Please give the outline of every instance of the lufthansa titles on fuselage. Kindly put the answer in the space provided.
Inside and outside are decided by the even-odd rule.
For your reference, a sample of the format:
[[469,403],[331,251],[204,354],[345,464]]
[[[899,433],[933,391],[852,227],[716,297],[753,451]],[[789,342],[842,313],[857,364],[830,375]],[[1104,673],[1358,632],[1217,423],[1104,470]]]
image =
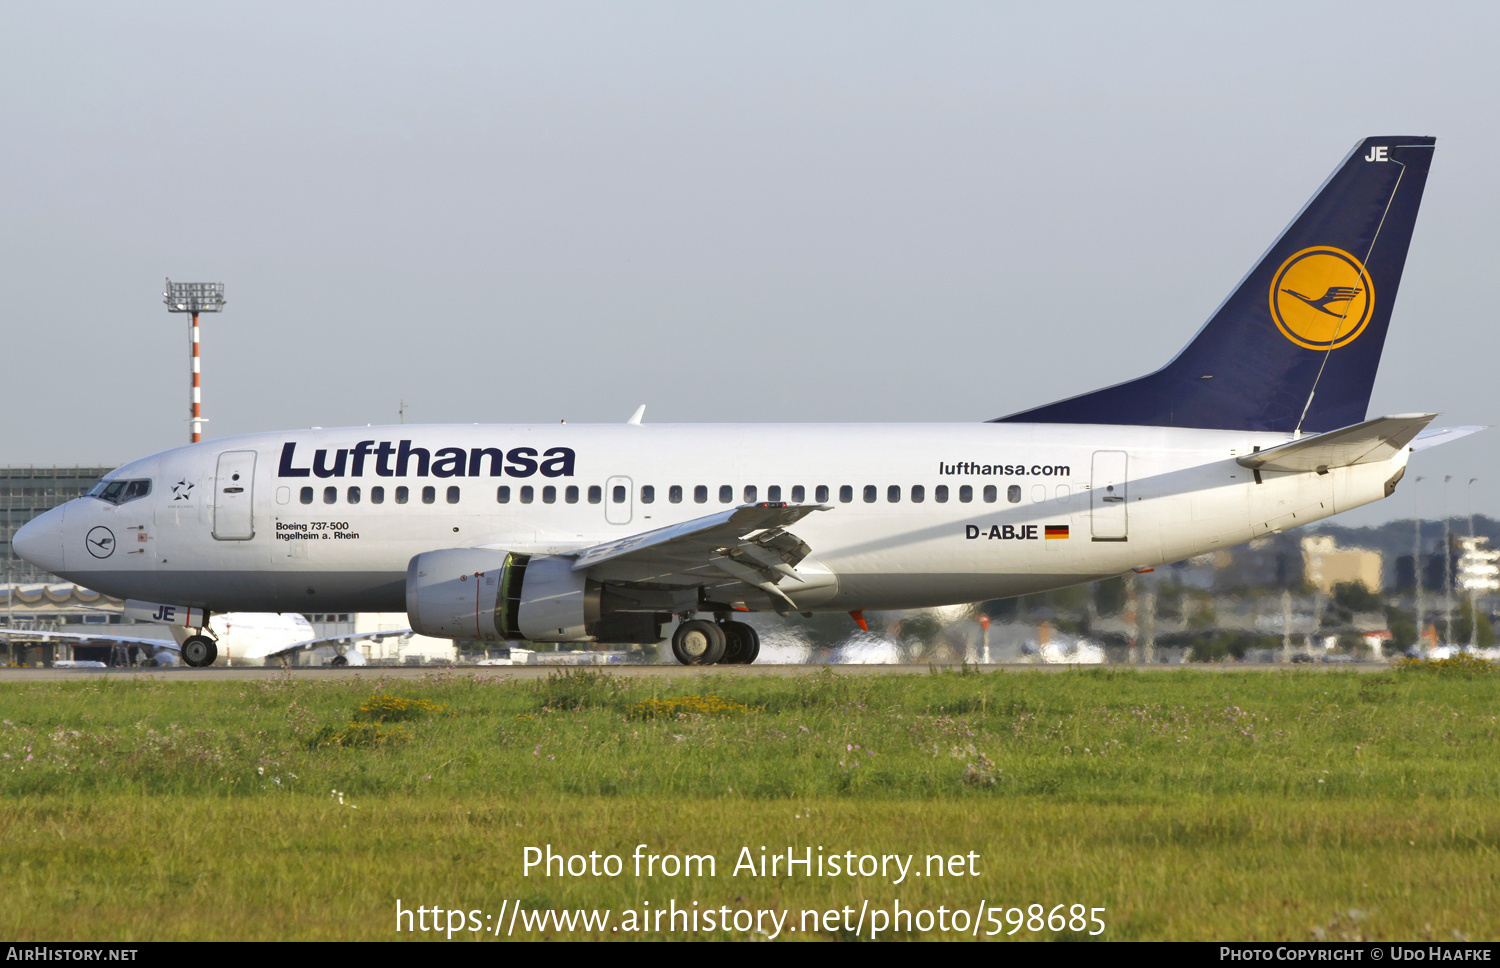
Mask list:
[[288,441],[283,445],[278,472],[278,478],[336,478],[365,476],[369,465],[377,477],[530,477],[538,473],[549,478],[574,477],[575,453],[570,447],[553,447],[541,452],[535,447],[516,447],[507,451],[499,447],[467,448],[452,446],[433,449],[412,446],[412,440],[388,441],[363,440],[348,448],[317,448],[308,461],[305,451],[300,460],[308,462],[298,467],[297,441]]
[[1071,466],[1054,464],[987,464],[969,461],[949,463],[939,461],[938,474],[944,476],[976,475],[981,476],[1053,476],[1066,477],[1071,476]]

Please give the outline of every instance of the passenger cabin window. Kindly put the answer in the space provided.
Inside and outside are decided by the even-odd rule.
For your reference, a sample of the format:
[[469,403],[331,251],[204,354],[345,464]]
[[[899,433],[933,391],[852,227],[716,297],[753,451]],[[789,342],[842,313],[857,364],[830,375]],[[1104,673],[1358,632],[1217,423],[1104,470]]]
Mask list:
[[755,503],[758,499],[758,488],[754,485],[746,485],[743,492],[744,496],[744,503]]
[[669,501],[674,504],[678,504],[682,502],[683,498],[683,488],[679,485],[672,485],[669,489]]
[[409,497],[409,489],[405,486],[398,486],[395,491],[395,503],[401,505],[408,503]]
[[962,485],[959,490],[959,499],[961,503],[971,503],[973,500],[973,487],[970,485]]
[[1043,503],[1046,499],[1046,489],[1045,485],[1038,484],[1033,486],[1032,491],[1032,503]]
[[308,485],[301,488],[299,498],[301,504],[306,505],[312,504],[314,499],[314,489]]
[[544,504],[555,504],[557,497],[557,490],[555,486],[549,485],[542,488],[542,499]]
[[801,485],[794,485],[791,490],[791,502],[800,504],[805,502],[805,487]]
[[361,488],[358,486],[350,486],[347,490],[346,499],[349,504],[358,504],[361,500]]
[[767,501],[774,503],[780,503],[782,499],[782,488],[778,485],[772,485],[767,487]]
[[623,485],[614,485],[612,489],[612,496],[611,494],[612,503],[619,504],[625,503],[627,496],[627,488]]
[[323,498],[323,503],[330,505],[336,503],[337,497],[337,488],[332,486],[324,487]]
[[865,503],[875,503],[878,497],[878,488],[874,485],[866,485],[863,489],[863,499]]
[[423,486],[422,493],[422,503],[429,505],[435,503],[436,497],[436,490],[434,486]]
[[697,485],[694,489],[694,499],[695,503],[702,504],[706,503],[708,499],[708,488],[704,485]]
[[922,503],[925,499],[925,489],[923,485],[913,485],[910,494],[910,498],[913,503]]
[[370,499],[373,504],[383,504],[385,497],[385,490],[383,486],[373,486],[370,490]]
[[949,499],[949,489],[947,485],[936,485],[934,491],[934,498],[937,503],[947,503]]
[[1007,501],[1010,503],[1020,503],[1022,494],[1020,485],[1010,485],[1007,489]]
[[460,500],[460,488],[457,486],[448,486],[446,494],[446,500],[448,504],[457,504]]
[[994,485],[986,485],[983,489],[983,500],[987,503],[996,503],[998,496],[997,487]]
[[733,500],[733,486],[725,484],[720,486],[719,491],[719,500],[721,504],[730,504]]
[[901,488],[897,485],[890,485],[887,490],[887,497],[888,503],[899,503],[901,500]]
[[654,486],[650,485],[644,485],[641,489],[641,502],[644,504],[650,504],[654,502],[655,492]]
[[511,487],[502,485],[497,488],[497,503],[506,504],[510,502],[511,498]]
[[591,485],[588,490],[588,503],[593,504],[598,504],[602,502],[602,488],[598,485]]
[[844,485],[840,487],[839,496],[840,503],[849,503],[853,501],[853,488],[849,485]]
[[534,500],[534,488],[528,484],[520,488],[520,502],[524,504],[531,504]]
[[569,485],[565,491],[565,501],[569,504],[575,504],[579,502],[580,496],[579,488],[575,485]]

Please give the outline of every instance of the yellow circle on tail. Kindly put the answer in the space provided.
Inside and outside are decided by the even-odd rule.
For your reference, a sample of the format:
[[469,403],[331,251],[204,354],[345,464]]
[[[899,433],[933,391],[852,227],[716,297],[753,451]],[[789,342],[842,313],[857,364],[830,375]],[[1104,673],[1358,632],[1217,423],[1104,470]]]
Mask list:
[[1348,252],[1332,246],[1316,246],[1299,251],[1287,259],[1276,272],[1269,294],[1270,312],[1280,331],[1291,341],[1305,348],[1317,350],[1335,349],[1351,343],[1364,329],[1372,314],[1374,303],[1373,285],[1363,264]]

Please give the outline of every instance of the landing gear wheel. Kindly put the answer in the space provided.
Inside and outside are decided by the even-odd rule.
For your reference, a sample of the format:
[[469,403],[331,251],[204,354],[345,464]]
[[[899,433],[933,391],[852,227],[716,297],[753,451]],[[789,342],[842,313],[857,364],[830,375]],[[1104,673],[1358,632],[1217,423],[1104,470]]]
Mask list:
[[726,621],[720,624],[726,640],[726,648],[722,663],[727,664],[750,664],[754,662],[760,650],[760,644],[758,634],[754,628],[743,622]]
[[343,655],[336,655],[330,662],[330,667],[339,668],[347,667],[349,663],[348,659]]
[[693,620],[682,623],[675,632],[672,639],[672,649],[675,657],[682,665],[710,665],[720,661],[724,654],[726,643],[725,635],[718,625],[710,621]]
[[192,667],[205,667],[210,665],[217,659],[217,647],[213,640],[201,635],[193,635],[184,640],[181,647],[181,652],[184,663]]

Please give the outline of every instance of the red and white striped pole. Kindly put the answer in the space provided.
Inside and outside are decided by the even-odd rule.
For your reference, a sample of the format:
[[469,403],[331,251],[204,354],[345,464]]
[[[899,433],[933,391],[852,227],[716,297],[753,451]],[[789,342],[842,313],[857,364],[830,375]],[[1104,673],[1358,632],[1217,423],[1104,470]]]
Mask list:
[[201,412],[200,326],[199,312],[220,312],[225,304],[223,283],[174,283],[167,278],[163,295],[169,312],[191,313],[190,348],[191,382],[190,407],[191,443],[201,442],[203,418]]
[[199,313],[194,311],[191,316],[191,393],[190,400],[191,422],[191,442],[196,443],[201,442],[201,377],[199,348],[200,344]]

